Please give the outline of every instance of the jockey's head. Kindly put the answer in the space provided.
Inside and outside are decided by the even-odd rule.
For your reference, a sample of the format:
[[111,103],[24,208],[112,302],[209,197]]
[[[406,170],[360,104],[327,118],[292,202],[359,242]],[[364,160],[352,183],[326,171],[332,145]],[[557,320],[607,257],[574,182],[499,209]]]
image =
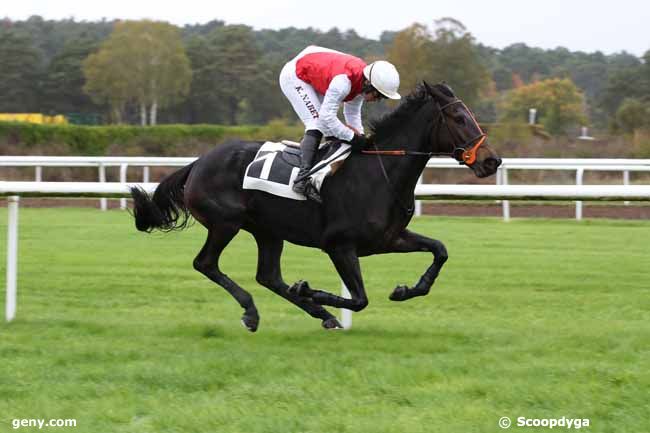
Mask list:
[[387,98],[392,99],[400,99],[401,97],[398,91],[400,81],[399,74],[394,65],[386,61],[376,61],[364,67],[363,73],[366,80],[362,92],[363,92],[365,101],[374,101]]

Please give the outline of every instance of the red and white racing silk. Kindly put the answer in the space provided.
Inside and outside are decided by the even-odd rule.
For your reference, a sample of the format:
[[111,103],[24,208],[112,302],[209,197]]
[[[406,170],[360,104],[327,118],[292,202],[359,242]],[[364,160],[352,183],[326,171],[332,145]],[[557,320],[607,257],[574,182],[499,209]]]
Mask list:
[[330,135],[346,140],[352,139],[354,131],[342,123],[337,116],[339,108],[343,103],[345,122],[362,134],[361,109],[363,103],[362,88],[364,80],[363,69],[366,65],[364,61],[356,57],[322,47],[309,46],[284,67],[280,76],[280,82],[282,89],[306,127],[306,129],[318,129],[326,136]]
[[347,78],[344,81],[349,83],[348,95],[343,100],[348,102],[361,93],[364,79],[363,70],[366,64],[363,60],[353,56],[336,52],[313,52],[304,55],[298,58],[296,64],[296,75],[302,80],[312,85],[320,94],[325,95],[330,88],[331,84],[336,77]]

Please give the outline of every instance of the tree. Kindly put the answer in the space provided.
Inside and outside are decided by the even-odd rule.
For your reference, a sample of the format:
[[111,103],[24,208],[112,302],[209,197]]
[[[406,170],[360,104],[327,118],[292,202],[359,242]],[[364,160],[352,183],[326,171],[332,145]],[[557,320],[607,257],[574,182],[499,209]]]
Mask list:
[[408,93],[416,87],[417,83],[425,79],[430,79],[431,72],[430,68],[431,62],[431,36],[426,26],[416,23],[396,34],[388,50],[388,60],[395,65],[400,75],[400,88],[403,89],[403,93]]
[[599,100],[599,107],[610,116],[614,116],[623,101],[627,98],[644,99],[642,66],[638,65],[637,66],[617,71],[610,76],[603,92]]
[[0,112],[29,112],[40,111],[38,96],[40,85],[40,80],[43,67],[42,54],[39,50],[35,48],[33,39],[27,34],[19,30],[0,28],[0,96]]
[[192,80],[188,98],[179,106],[177,110],[186,121],[190,123],[219,123],[219,119],[223,118],[222,111],[223,113],[222,105],[213,90],[219,85],[213,73],[211,65],[215,60],[216,52],[211,50],[206,37],[201,35],[190,37],[186,45],[186,50],[190,62],[192,73]]
[[226,109],[227,122],[236,125],[241,105],[245,99],[249,99],[252,104],[256,102],[256,96],[249,91],[254,83],[259,70],[257,64],[262,56],[255,43],[253,32],[249,27],[241,25],[235,26],[227,26],[214,32],[210,36],[209,41],[212,50],[215,50],[217,55],[216,60],[211,66],[219,85],[213,89],[219,96]]
[[57,113],[68,113],[75,112],[94,113],[100,109],[83,90],[85,80],[82,69],[83,60],[97,48],[99,41],[91,35],[86,35],[67,43],[59,53],[54,56],[48,67],[43,79],[42,100],[42,106],[45,110]]
[[636,99],[631,98],[627,98],[621,104],[616,113],[616,121],[618,126],[625,132],[631,133],[640,128],[650,125],[650,104],[644,103]]
[[556,134],[564,132],[567,127],[578,124],[583,124],[587,121],[584,112],[584,96],[570,79],[549,79],[536,82],[511,91],[507,96],[501,108],[501,119],[507,121],[525,121],[530,108],[536,108],[540,122],[549,132]]
[[146,126],[148,112],[150,124],[156,124],[158,108],[173,104],[188,94],[191,77],[190,63],[184,49],[178,28],[167,23],[144,20],[118,22],[109,38],[103,43],[98,52],[88,57],[84,63],[84,71],[87,81],[85,89],[96,101],[109,102],[120,119],[126,104],[131,101],[136,103],[140,109],[141,124]]
[[482,62],[473,37],[459,21],[448,18],[435,21],[435,28],[432,32],[425,26],[417,23],[413,25],[396,35],[388,51],[388,60],[394,63],[400,73],[401,85],[405,93],[410,91],[419,81],[424,80],[435,82],[445,81],[453,87],[458,96],[465,100],[468,105],[475,105],[483,91],[489,89],[491,79],[487,69]]

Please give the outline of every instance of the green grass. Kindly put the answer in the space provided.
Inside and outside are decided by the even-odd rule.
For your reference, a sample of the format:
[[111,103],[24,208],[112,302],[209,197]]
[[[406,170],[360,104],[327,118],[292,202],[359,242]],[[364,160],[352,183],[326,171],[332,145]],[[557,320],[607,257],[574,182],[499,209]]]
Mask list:
[[[242,232],[225,251],[221,268],[253,294],[261,316],[260,331],[251,335],[238,323],[242,310],[228,294],[193,270],[191,263],[205,236],[199,224],[185,233],[145,235],[136,231],[127,213],[76,209],[20,209],[19,303],[16,321],[0,325],[0,432],[11,431],[12,418],[76,418],[77,428],[52,428],[48,431],[105,432],[375,432],[498,432],[499,417],[558,418],[590,418],[589,432],[650,432],[647,406],[650,387],[650,223],[622,221],[514,220],[509,223],[487,218],[422,218],[411,223],[414,230],[445,241],[451,257],[429,296],[394,304],[386,298],[396,284],[415,283],[432,258],[427,254],[387,255],[361,259],[371,305],[355,317],[352,331],[325,332],[318,322],[254,282],[256,253],[252,237]],[[340,281],[324,253],[286,244],[283,260],[285,280],[308,279],[312,286],[339,293]],[[4,275],[6,210],[0,211],[0,270]],[[549,431],[548,429],[512,427],[510,431]]]

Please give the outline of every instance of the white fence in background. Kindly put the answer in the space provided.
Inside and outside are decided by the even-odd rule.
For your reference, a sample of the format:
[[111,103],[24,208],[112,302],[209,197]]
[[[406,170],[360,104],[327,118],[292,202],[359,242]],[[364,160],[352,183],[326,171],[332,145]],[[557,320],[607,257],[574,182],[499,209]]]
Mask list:
[[[630,172],[650,172],[650,159],[614,159],[586,158],[582,159],[556,158],[505,158],[496,175],[496,185],[509,185],[509,171],[516,170],[544,170],[575,171],[576,186],[583,185],[584,171],[610,171],[622,173],[622,185],[626,186],[630,184]],[[435,158],[428,161],[426,168],[442,168],[463,167],[452,160]],[[502,211],[504,220],[510,220],[510,205],[509,200],[502,200]],[[583,206],[582,201],[576,201],[576,219],[581,221]],[[416,215],[421,215],[421,202],[416,202]]]
[[[101,184],[106,182],[106,167],[119,167],[119,180],[122,184],[127,182],[127,171],[129,167],[142,167],[142,182],[146,183],[150,182],[150,167],[159,166],[184,166],[197,159],[193,157],[60,157],[38,156],[0,156],[0,167],[33,167],[35,171],[35,182],[41,182],[43,167],[98,167],[98,180]],[[650,159],[575,159],[553,158],[505,158],[496,176],[496,185],[508,185],[509,172],[513,170],[548,170],[571,171],[575,172],[576,185],[583,185],[584,171],[610,171],[622,173],[622,185],[630,185],[630,172],[650,172]],[[427,168],[463,168],[457,162],[449,158],[431,158],[427,164]],[[505,199],[502,203],[503,216],[506,221],[510,218],[510,203]],[[576,201],[576,219],[582,219],[583,201]],[[106,198],[102,197],[100,201],[101,210],[106,210],[107,206]],[[421,202],[417,200],[415,211],[416,215],[421,215]],[[126,199],[122,197],[120,204],[121,209],[126,209]]]
[[[96,167],[98,171],[98,180],[101,184],[106,182],[106,167],[119,167],[119,180],[122,184],[127,182],[127,171],[129,167],[143,167],[142,183],[150,182],[150,167],[161,166],[184,166],[194,161],[197,157],[78,157],[28,156],[0,156],[0,167],[35,167],[35,182],[42,182],[42,172],[44,167]],[[107,200],[103,196],[100,200],[100,206],[102,210],[107,210]],[[120,200],[120,209],[126,209],[126,198]]]
[[[607,186],[563,185],[419,185],[416,189],[416,197],[420,199],[436,199],[447,200],[451,199],[496,200],[580,200],[643,201],[650,200],[650,185]],[[18,221],[19,196],[32,197],[104,197],[123,198],[129,196],[129,186],[140,185],[148,192],[152,192],[158,184],[152,183],[131,184],[123,183],[67,182],[10,182],[0,181],[0,197],[8,197],[7,267],[6,286],[6,320],[11,321],[15,317],[17,289]],[[351,327],[351,311],[342,309],[342,323],[345,328]],[[345,298],[350,296],[344,286],[341,293]]]

